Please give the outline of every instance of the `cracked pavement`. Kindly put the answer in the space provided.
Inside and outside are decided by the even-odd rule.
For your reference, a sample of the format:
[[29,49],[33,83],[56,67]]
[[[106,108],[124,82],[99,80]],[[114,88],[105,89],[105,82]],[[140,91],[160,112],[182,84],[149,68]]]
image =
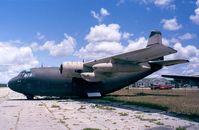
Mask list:
[[107,101],[103,101],[99,99],[85,99],[81,100],[75,99],[64,99],[50,100],[46,99],[30,100],[26,100],[25,96],[12,91],[7,88],[0,88],[0,130],[80,130],[86,128],[96,128],[104,130],[120,129],[133,130],[131,129],[140,130],[149,130],[153,129],[158,130],[170,130],[174,129],[174,130],[178,127],[184,127],[188,130],[195,130],[199,129],[199,123],[186,120],[174,117],[162,111],[133,106],[124,105],[120,103],[112,103]]

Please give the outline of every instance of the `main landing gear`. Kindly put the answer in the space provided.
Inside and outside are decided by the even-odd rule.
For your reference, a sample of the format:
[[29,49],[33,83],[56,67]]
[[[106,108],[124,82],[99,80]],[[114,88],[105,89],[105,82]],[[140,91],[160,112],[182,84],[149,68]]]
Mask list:
[[34,98],[34,96],[32,95],[25,95],[28,100],[33,100]]

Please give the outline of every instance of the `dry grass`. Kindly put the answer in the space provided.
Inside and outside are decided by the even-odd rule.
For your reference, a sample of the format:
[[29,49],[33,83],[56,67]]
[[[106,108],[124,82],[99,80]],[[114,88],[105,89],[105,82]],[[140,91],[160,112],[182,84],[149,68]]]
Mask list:
[[99,109],[108,110],[115,110],[115,108],[107,106],[100,105],[96,104],[95,107]]
[[180,127],[176,128],[176,130],[186,130],[186,128],[184,127]]
[[56,104],[54,104],[50,106],[52,107],[50,108],[60,108],[60,106]]
[[122,116],[128,116],[128,113],[122,112],[120,112],[119,115]]
[[119,91],[112,93],[105,97],[104,99],[108,100],[117,101],[123,101],[129,104],[139,105],[149,107],[155,108],[168,111],[171,112],[183,114],[188,115],[199,116],[199,90],[157,90],[143,89],[139,89],[133,88],[135,89],[123,89]]

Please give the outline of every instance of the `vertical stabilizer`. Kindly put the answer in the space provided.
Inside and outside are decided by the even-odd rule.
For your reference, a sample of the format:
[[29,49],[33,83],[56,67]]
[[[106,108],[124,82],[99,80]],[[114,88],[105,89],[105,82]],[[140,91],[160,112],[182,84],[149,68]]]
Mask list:
[[160,31],[152,31],[150,34],[147,45],[148,46],[155,44],[162,44],[162,36]]

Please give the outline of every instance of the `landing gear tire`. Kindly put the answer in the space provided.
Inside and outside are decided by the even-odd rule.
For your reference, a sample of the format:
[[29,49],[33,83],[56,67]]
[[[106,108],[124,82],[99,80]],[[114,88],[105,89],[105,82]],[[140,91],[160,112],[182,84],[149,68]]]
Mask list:
[[26,98],[29,100],[33,100],[34,98],[34,96],[32,95],[26,95]]

